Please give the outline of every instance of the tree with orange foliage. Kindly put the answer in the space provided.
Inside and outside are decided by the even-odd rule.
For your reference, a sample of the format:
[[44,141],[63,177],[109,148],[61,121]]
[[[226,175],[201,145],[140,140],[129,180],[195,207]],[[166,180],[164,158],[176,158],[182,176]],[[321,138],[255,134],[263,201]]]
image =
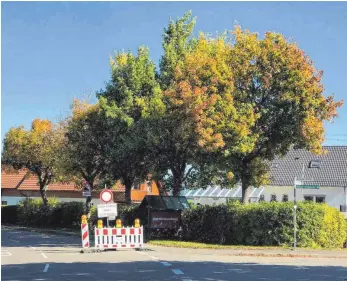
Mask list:
[[219,151],[219,170],[229,171],[227,177],[242,183],[242,203],[248,203],[251,186],[258,187],[268,182],[268,163],[277,155],[284,155],[292,148],[304,148],[316,153],[322,153],[322,144],[324,140],[324,121],[330,121],[337,116],[336,110],[343,103],[334,101],[333,97],[324,97],[323,93],[324,89],[321,80],[323,71],[318,71],[309,57],[295,44],[290,42],[279,34],[267,32],[264,39],[259,39],[257,34],[236,27],[232,33],[231,38],[207,38],[201,34],[194,50],[187,54],[181,64],[177,66],[173,82],[166,92],[172,104],[176,105],[181,112],[188,112],[195,121],[200,146],[211,151]]
[[5,136],[4,141],[4,148],[2,158],[2,163],[6,166],[16,170],[24,168],[28,169],[33,174],[37,176],[41,196],[44,204],[46,205],[48,201],[47,199],[46,192],[50,183],[54,180],[60,180],[59,168],[57,154],[58,156],[64,137],[64,129],[60,124],[54,125],[48,120],[35,119],[33,122],[30,130],[26,130],[23,126],[19,127],[14,127],[9,130]]

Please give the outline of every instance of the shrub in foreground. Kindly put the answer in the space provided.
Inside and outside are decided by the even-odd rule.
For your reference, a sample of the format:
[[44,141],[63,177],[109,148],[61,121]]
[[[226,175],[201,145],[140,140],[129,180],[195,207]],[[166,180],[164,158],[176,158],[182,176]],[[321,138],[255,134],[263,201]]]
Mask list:
[[[184,212],[183,219],[184,231],[183,236],[185,240],[189,241],[218,244],[244,245],[265,246],[291,246],[293,243],[293,202],[270,203],[265,203],[242,205],[238,203],[234,203],[230,205],[208,206],[200,206]],[[298,204],[297,215],[297,245],[300,247],[323,247],[334,248],[341,247],[346,239],[346,222],[343,215],[336,209],[325,204],[319,204],[303,202]]]

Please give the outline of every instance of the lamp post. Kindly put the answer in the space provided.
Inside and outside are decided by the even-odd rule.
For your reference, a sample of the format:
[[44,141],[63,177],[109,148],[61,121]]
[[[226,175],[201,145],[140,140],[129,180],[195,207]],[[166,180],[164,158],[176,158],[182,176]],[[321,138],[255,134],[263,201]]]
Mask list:
[[295,176],[294,183],[294,212],[293,217],[294,233],[294,238],[293,249],[295,252],[296,248],[296,241],[297,243],[296,238],[296,212],[297,208],[296,201],[296,190],[297,180]]

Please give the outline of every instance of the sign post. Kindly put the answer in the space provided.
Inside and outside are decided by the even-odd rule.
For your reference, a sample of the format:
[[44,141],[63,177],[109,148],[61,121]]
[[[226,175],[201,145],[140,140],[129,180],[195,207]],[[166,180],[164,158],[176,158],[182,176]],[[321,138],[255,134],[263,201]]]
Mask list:
[[293,248],[295,252],[296,248],[297,239],[296,235],[296,212],[297,208],[296,201],[296,189],[297,185],[301,184],[301,183],[299,180],[298,182],[295,176],[294,183],[294,213],[293,217],[294,231],[294,239]]
[[113,202],[113,192],[110,190],[104,189],[104,190],[100,192],[100,201],[105,204],[101,204],[97,206],[98,214],[98,218],[105,218],[106,216],[107,222],[107,227],[109,227],[109,218],[115,218],[117,215],[117,204],[110,204],[108,203]]
[[297,188],[306,189],[318,189],[321,187],[318,185],[311,185],[303,184],[303,182],[302,181],[298,181],[296,177],[295,176],[294,183],[294,213],[293,217],[294,231],[294,239],[293,248],[294,252],[296,250],[297,238],[297,232],[296,213],[297,209],[296,198],[296,190]]

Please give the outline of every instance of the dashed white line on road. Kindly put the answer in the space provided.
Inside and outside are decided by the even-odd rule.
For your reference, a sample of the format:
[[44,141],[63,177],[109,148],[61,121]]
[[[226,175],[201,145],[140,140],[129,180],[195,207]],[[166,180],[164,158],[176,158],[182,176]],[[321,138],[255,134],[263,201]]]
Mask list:
[[11,239],[10,241],[17,243],[19,243],[19,241],[17,240]]
[[46,264],[45,268],[44,268],[43,272],[47,272],[49,267],[49,264]]
[[48,257],[43,253],[41,253],[42,256],[47,259]]
[[172,265],[171,264],[167,262],[161,262],[163,265],[168,267]]
[[158,270],[138,270],[136,271],[142,273],[147,272],[154,272]]
[[173,269],[173,271],[172,269],[173,273],[177,274],[178,275],[185,274],[179,269]]
[[192,281],[192,279],[182,279],[182,281]]

